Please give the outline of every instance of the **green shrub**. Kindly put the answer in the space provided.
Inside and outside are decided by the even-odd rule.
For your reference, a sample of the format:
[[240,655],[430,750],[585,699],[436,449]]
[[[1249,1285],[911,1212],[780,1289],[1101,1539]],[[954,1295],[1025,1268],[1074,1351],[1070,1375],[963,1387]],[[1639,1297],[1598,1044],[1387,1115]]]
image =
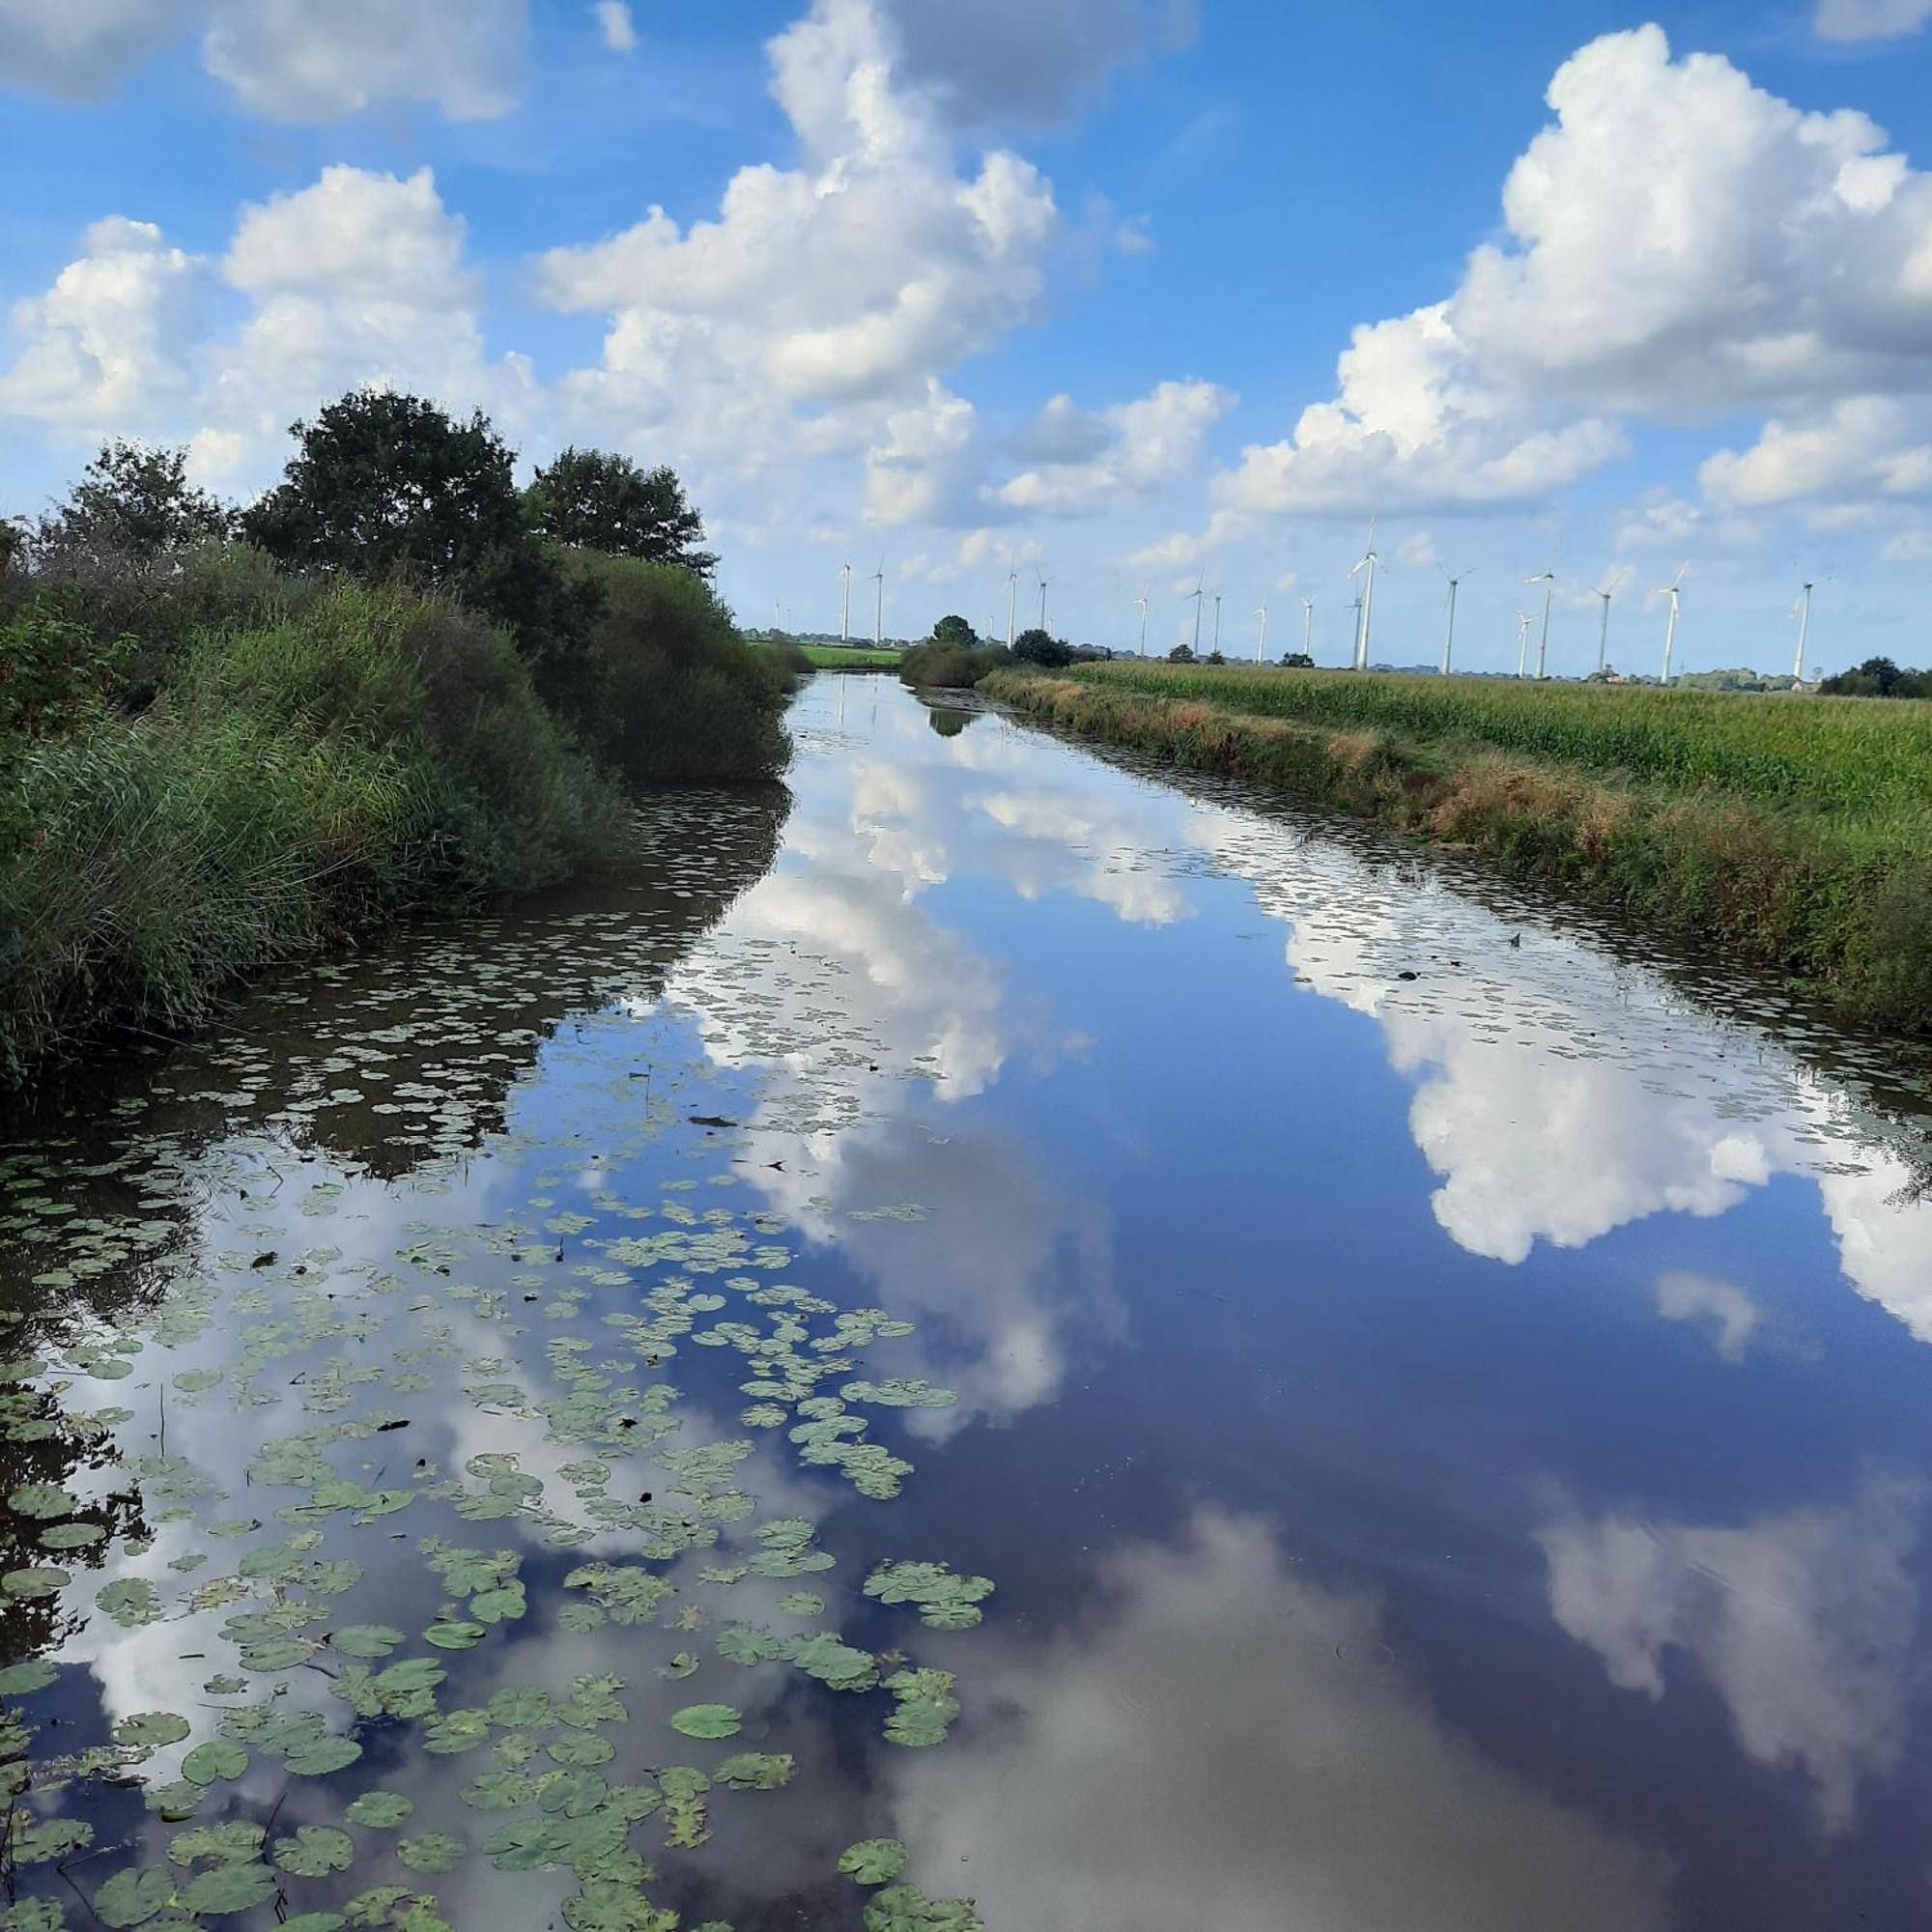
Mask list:
[[108,1020],[154,1030],[195,1023],[236,977],[345,939],[425,904],[540,885],[618,845],[622,801],[538,701],[526,667],[504,635],[470,614],[401,592],[346,585],[303,595],[255,627],[204,630],[182,644],[166,700],[131,717],[100,706],[61,733],[14,731],[0,747],[0,1062],[16,1077],[32,1060]]
[[904,653],[899,669],[901,679],[912,687],[972,689],[994,670],[1013,661],[1013,654],[1001,645],[973,646],[932,640],[912,647]]
[[589,634],[586,671],[593,696],[586,730],[593,750],[638,785],[770,781],[782,773],[791,748],[781,718],[793,676],[781,657],[748,647],[726,609],[703,579],[675,566],[581,552],[570,554],[574,573],[602,591],[603,611]]

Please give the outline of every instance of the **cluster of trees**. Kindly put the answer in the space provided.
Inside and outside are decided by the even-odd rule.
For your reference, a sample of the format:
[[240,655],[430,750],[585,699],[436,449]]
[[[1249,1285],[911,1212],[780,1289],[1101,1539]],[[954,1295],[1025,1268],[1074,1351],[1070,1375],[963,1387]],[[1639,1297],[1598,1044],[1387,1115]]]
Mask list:
[[1002,664],[1020,663],[1042,668],[1060,668],[1076,663],[1106,658],[1107,652],[1074,645],[1037,626],[1019,633],[1010,648],[995,639],[982,639],[967,619],[955,613],[944,616],[935,624],[931,638],[906,651],[899,670],[908,684],[951,688],[971,688]]
[[[378,582],[451,602],[496,625],[511,639],[540,698],[588,745],[641,781],[769,776],[783,756],[781,730],[753,729],[745,754],[716,763],[723,743],[694,709],[702,694],[742,712],[774,712],[757,661],[736,648],[738,633],[709,585],[718,558],[703,546],[703,521],[669,468],[644,469],[620,453],[567,447],[519,489],[513,453],[480,412],[461,419],[419,396],[359,389],[291,427],[298,444],[281,482],[245,508],[225,504],[188,480],[185,451],[116,441],[103,448],[67,497],[30,527],[9,526],[0,556],[15,603],[32,585],[60,602],[99,645],[73,667],[79,680],[98,678],[122,639],[130,640],[114,666],[123,701],[138,707],[163,684],[169,638],[153,638],[155,609],[178,598],[187,559],[213,547],[246,549],[295,580]],[[629,578],[612,560],[651,566],[669,577]]]
[[0,1086],[82,1038],[126,1022],[149,1032],[194,1023],[229,982],[269,963],[334,945],[419,908],[548,883],[627,850],[625,784],[774,779],[789,755],[782,716],[793,671],[783,653],[750,650],[711,586],[701,521],[672,475],[599,450],[567,450],[520,490],[512,452],[481,414],[459,420],[418,397],[360,390],[294,428],[298,444],[280,483],[244,508],[223,503],[189,481],[185,451],[111,443],[45,516],[0,535]]
[[1868,659],[1854,668],[1824,680],[1820,687],[1822,694],[1837,696],[1917,698],[1932,698],[1932,670],[1902,668],[1890,658],[1881,656]]
[[[1177,644],[1168,654],[1168,663],[1186,665],[1199,663],[1214,667],[1225,666],[1229,661],[1221,651],[1213,650],[1198,656],[1190,645]],[[1278,662],[1280,667],[1286,668],[1315,668],[1315,661],[1310,654],[1297,650],[1285,654]]]

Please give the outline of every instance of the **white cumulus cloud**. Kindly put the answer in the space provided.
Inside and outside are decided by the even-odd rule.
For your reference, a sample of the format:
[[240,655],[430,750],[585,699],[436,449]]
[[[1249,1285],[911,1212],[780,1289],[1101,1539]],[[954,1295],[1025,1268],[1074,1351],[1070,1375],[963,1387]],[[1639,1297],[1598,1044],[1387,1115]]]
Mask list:
[[1236,396],[1210,382],[1164,382],[1146,397],[1101,410],[1095,417],[1081,419],[1064,395],[1050,402],[1035,433],[1044,441],[1059,433],[1062,451],[1008,481],[996,495],[1014,510],[1061,517],[1095,514],[1186,478],[1202,462],[1208,431],[1235,406]]
[[0,81],[81,99],[105,93],[156,51],[191,31],[200,31],[203,66],[249,111],[276,121],[326,123],[387,101],[417,101],[437,106],[453,121],[499,116],[513,106],[527,21],[527,0],[415,0],[402,8],[378,0],[0,0]]

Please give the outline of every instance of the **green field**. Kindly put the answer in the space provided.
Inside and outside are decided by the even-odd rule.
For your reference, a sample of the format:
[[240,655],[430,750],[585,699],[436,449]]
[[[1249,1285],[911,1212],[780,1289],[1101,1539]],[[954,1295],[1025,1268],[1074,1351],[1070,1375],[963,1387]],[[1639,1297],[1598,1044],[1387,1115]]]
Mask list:
[[1416,838],[1482,852],[1506,872],[1548,880],[1587,900],[1662,930],[1718,964],[1752,963],[1781,974],[1856,1020],[1912,1033],[1932,1032],[1932,703],[1245,668],[1109,663],[1050,676],[1000,669],[980,688],[1017,709],[1077,732],[1378,819]]
[[1680,790],[1705,790],[1863,815],[1920,812],[1932,808],[1932,702],[1742,695],[1717,692],[1281,670],[1116,664],[1085,669],[1080,676],[1151,695],[1198,699],[1236,710],[1346,730],[1367,726],[1416,739],[1484,747],[1616,780]]
[[839,670],[881,670],[897,668],[902,653],[892,649],[812,644],[800,647],[814,668]]

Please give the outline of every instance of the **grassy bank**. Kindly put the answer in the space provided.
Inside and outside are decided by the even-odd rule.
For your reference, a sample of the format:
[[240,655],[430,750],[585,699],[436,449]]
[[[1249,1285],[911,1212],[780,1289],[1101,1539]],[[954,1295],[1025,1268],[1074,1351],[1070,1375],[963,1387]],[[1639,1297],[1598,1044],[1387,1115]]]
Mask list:
[[1031,716],[1114,743],[1275,785],[1298,797],[1373,816],[1416,837],[1476,848],[1513,874],[1551,881],[1602,907],[1787,976],[1826,997],[1853,1021],[1918,1033],[1932,1031],[1932,706],[1655,692],[1118,665],[1050,678],[999,671],[982,689]]
[[[180,454],[110,446],[62,508],[0,545],[0,1089],[89,1041],[119,1033],[173,1033],[200,1022],[240,980],[275,962],[360,942],[401,918],[554,883],[631,852],[633,786],[774,780],[790,754],[782,717],[793,668],[747,647],[728,612],[691,563],[563,546],[532,527],[510,479],[510,455],[480,421],[454,426],[425,406],[383,392],[336,405],[277,491],[241,518],[186,484]],[[409,411],[408,436],[371,436],[365,419]],[[379,446],[380,462],[328,446],[360,436]],[[576,514],[596,511],[595,494],[579,487]],[[250,524],[276,554],[237,538]],[[636,481],[611,458],[613,491]],[[684,510],[679,542],[702,527]]]
[[[105,702],[76,709],[58,730],[0,732],[0,1060],[10,1080],[107,1028],[173,1031],[201,1021],[235,980],[269,964],[346,943],[412,911],[546,883],[617,850],[626,817],[622,793],[540,704],[509,644],[482,621],[449,608],[348,585],[314,596],[272,600],[246,627],[200,632],[185,641],[164,698],[132,715]],[[10,624],[3,643],[16,647],[37,619]]]

